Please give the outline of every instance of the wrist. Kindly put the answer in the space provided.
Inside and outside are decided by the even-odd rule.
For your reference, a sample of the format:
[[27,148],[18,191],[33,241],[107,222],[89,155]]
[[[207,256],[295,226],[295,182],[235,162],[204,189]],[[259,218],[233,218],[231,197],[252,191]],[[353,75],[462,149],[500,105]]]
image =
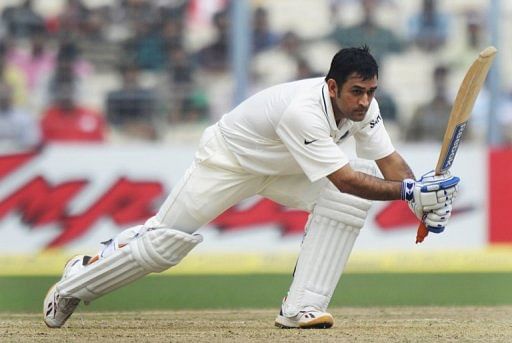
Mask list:
[[413,200],[414,198],[414,194],[415,180],[411,179],[404,179],[401,184],[400,196],[401,200],[404,200],[409,202]]

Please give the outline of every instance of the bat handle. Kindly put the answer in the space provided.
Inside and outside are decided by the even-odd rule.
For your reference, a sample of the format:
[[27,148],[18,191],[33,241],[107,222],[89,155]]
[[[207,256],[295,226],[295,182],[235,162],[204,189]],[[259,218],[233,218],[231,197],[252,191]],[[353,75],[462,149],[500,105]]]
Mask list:
[[416,244],[423,242],[424,238],[428,235],[428,230],[425,225],[425,224],[421,222],[417,230],[416,240]]

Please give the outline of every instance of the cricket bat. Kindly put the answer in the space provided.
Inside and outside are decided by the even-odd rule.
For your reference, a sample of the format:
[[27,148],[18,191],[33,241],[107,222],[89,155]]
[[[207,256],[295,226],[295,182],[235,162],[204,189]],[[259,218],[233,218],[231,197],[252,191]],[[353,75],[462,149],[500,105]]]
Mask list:
[[[476,99],[482,87],[497,51],[496,47],[490,46],[483,50],[469,68],[461,84],[455,99],[450,115],[437,164],[435,170],[435,175],[440,175],[449,170],[453,162],[459,146],[460,142],[473,108]],[[428,234],[428,230],[423,222],[417,229],[416,244],[421,243]]]

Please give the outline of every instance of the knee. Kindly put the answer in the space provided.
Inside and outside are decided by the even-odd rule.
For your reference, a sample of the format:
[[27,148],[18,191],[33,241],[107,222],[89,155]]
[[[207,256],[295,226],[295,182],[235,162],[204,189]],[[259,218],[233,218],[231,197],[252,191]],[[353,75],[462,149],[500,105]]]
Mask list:
[[318,199],[312,213],[314,215],[325,217],[355,228],[361,228],[364,224],[367,214],[372,202],[366,199],[360,198],[356,196],[340,192],[334,187],[327,187],[323,190]]

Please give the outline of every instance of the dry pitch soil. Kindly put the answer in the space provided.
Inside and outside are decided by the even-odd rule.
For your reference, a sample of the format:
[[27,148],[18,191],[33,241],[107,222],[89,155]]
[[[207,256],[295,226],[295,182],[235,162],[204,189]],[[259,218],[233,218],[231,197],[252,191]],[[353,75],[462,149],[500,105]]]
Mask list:
[[79,309],[62,329],[49,329],[43,324],[40,314],[12,314],[0,313],[0,342],[187,342],[424,342],[512,342],[512,305],[501,307],[458,307],[342,308],[330,309],[336,320],[334,328],[326,330],[294,330],[278,329],[272,325],[276,310],[219,310],[147,312],[97,313],[80,313]]

